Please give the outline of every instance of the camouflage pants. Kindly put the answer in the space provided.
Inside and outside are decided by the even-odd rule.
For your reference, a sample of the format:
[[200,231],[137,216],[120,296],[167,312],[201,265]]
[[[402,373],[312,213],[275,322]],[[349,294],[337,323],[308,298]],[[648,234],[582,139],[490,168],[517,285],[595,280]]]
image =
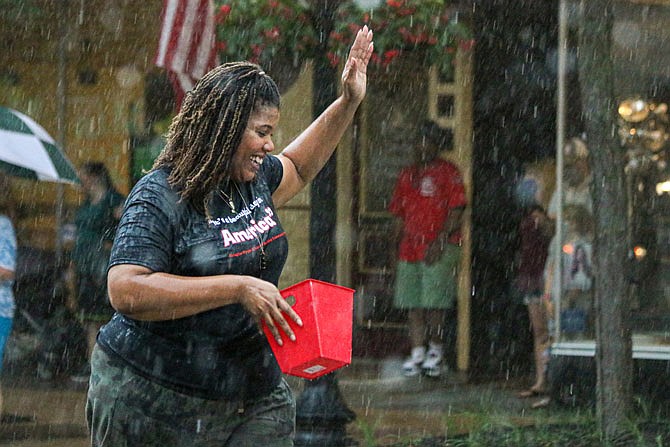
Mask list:
[[87,423],[91,432],[91,445],[95,447],[151,447],[155,446],[222,447],[267,446],[292,447],[295,429],[295,402],[290,389],[284,379],[271,395],[249,402],[215,401],[184,395],[157,384],[139,375],[115,361],[96,346],[92,358],[92,370],[86,408]]

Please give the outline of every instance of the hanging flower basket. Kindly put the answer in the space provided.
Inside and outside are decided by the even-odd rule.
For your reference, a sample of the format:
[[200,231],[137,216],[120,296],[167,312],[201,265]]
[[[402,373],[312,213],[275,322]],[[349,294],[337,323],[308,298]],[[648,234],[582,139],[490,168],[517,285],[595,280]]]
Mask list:
[[[450,1],[438,0],[386,0],[375,8],[361,9],[352,1],[343,1],[335,16],[334,30],[329,37],[329,49],[326,55],[333,66],[339,65],[346,57],[356,32],[366,23],[375,33],[375,51],[371,60],[371,69],[390,71],[394,62],[410,55],[424,67],[436,65],[444,77],[448,77],[453,71],[454,56],[458,49],[470,50],[474,44],[471,30],[450,5]],[[303,62],[315,56],[318,42],[311,19],[313,14],[306,2],[291,0],[218,0],[217,26],[218,48],[221,61],[248,60],[258,63],[280,82],[285,78],[289,81],[298,73]]]
[[336,30],[331,37],[332,52],[328,55],[335,64],[342,58],[347,56],[348,46],[361,24],[367,24],[375,33],[375,51],[372,57],[372,67],[389,71],[395,62],[408,57],[421,63],[424,68],[435,64],[445,77],[450,77],[453,72],[453,66],[455,55],[459,48],[468,51],[475,45],[469,25],[460,19],[457,11],[449,7],[450,2],[441,0],[387,0],[375,9],[362,11],[352,3],[345,2],[346,6],[339,11]]
[[285,91],[297,79],[304,61],[312,57],[316,43],[308,15],[308,10],[298,2],[265,0],[228,0],[218,2],[216,19],[217,33],[217,47],[219,56],[222,62],[246,60],[259,64],[270,74],[278,85],[281,91]]

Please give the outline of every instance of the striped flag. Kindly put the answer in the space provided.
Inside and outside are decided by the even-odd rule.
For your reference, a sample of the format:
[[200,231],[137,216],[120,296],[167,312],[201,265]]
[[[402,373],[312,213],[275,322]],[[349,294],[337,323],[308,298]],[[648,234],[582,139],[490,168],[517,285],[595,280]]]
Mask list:
[[154,64],[168,70],[177,98],[177,108],[179,108],[185,93],[191,90],[197,81],[209,70],[217,64],[215,41],[215,17],[213,0],[164,0],[164,5],[162,13],[162,25],[158,49]]

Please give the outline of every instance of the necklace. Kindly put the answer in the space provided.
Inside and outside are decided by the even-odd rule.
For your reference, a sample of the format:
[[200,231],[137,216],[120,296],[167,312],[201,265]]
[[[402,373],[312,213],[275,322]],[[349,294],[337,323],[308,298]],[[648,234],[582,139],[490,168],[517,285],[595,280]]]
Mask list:
[[[260,268],[262,272],[268,268],[268,263],[265,251],[264,250],[264,242],[259,236],[256,231],[252,231],[247,224],[247,232],[252,234],[259,244],[260,254],[261,252],[260,261]],[[245,209],[250,210],[246,201],[236,182],[233,182],[233,184],[244,205]],[[250,223],[252,226],[256,223],[252,216]],[[231,191],[231,197],[232,195],[232,189]],[[231,201],[232,203],[232,196]]]
[[222,189],[218,191],[221,198],[225,200],[227,203],[233,214],[236,214],[236,210],[232,194],[232,186],[230,189],[230,194],[226,194]]

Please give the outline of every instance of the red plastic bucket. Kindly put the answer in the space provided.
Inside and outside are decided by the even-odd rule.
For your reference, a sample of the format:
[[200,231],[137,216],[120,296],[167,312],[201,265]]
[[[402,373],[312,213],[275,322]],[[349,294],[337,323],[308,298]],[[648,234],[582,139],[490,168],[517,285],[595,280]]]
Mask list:
[[283,336],[284,346],[279,346],[265,324],[263,324],[263,329],[279,365],[282,371],[287,374],[310,379],[319,377],[351,363],[352,340],[353,300],[354,290],[341,286],[313,279],[308,279],[280,291],[281,295],[288,301],[303,321],[303,327],[299,327],[291,320],[287,319],[296,336],[296,341],[292,342]]

